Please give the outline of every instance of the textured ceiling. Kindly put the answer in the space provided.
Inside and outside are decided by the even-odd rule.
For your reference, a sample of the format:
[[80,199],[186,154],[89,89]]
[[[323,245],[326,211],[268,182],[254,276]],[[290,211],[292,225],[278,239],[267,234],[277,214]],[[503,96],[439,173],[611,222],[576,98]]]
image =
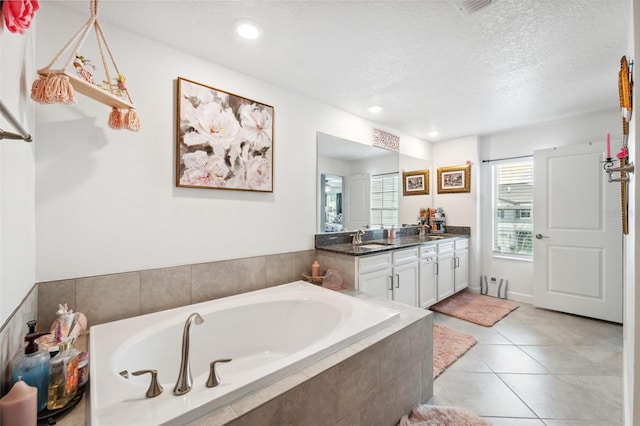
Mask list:
[[[485,9],[465,17],[447,0],[392,1],[161,1],[101,0],[100,19],[227,67],[303,94],[350,112],[424,139],[434,141],[469,135],[480,135],[589,112],[615,108],[618,104],[617,78],[620,56],[628,55],[631,0],[496,0]],[[243,17],[255,21],[263,29],[263,37],[253,42],[239,40],[234,31],[234,23]],[[59,1],[66,7],[87,14],[89,2]],[[367,111],[372,104],[381,105],[385,110],[375,115]],[[441,135],[433,139],[426,134],[432,130],[439,130]]]

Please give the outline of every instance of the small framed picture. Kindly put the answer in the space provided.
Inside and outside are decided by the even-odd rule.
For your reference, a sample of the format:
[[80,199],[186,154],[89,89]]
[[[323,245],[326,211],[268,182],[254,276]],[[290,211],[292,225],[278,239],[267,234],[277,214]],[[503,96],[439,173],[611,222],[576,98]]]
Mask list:
[[445,193],[465,193],[470,192],[470,165],[442,167],[437,169],[438,189],[438,194]]
[[429,169],[420,170],[405,172],[403,170],[403,196],[414,195],[429,195]]

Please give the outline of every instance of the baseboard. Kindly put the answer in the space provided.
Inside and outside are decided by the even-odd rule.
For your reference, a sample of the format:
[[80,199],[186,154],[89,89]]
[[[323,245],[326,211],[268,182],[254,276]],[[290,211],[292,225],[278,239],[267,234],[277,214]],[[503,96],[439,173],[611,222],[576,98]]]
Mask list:
[[531,295],[516,292],[508,291],[507,292],[507,299],[515,301],[524,303],[533,304],[533,296]]
[[[518,302],[533,304],[533,296],[531,295],[511,291],[507,291],[507,300],[510,300]],[[465,290],[480,294],[481,290],[480,286],[470,286]]]

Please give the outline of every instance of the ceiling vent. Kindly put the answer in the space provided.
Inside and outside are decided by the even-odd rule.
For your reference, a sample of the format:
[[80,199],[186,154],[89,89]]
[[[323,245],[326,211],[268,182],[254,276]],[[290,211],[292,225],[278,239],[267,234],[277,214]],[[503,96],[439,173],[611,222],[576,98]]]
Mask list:
[[492,0],[451,0],[454,5],[459,12],[464,16],[468,16],[475,13],[489,5],[494,1]]

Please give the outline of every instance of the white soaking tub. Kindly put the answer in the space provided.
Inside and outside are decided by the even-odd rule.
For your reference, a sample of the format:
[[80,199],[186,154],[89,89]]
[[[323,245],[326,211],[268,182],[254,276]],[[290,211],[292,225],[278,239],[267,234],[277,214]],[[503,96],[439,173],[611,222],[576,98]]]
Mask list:
[[[90,370],[91,426],[135,424],[140,425],[184,424],[256,390],[357,341],[385,327],[399,317],[398,312],[362,300],[301,281],[91,327],[90,336]],[[193,378],[193,388],[187,393],[178,397],[172,393],[180,368],[183,329],[186,319],[197,311],[205,321],[191,326],[189,360]],[[150,375],[132,376],[132,371],[155,368],[164,391],[156,398],[146,398],[145,394],[150,381]],[[222,384],[212,388],[206,387],[210,362],[222,358],[232,358],[231,362],[217,365]],[[118,373],[128,370],[128,380]]]

